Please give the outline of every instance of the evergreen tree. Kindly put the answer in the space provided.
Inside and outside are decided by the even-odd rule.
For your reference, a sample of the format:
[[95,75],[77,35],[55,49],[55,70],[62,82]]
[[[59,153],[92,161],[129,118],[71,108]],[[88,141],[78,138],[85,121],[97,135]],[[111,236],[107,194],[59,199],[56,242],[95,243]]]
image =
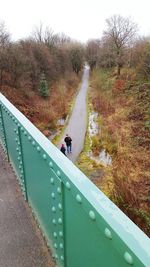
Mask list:
[[39,94],[43,97],[48,97],[49,95],[48,85],[46,80],[45,75],[46,74],[42,73],[40,83]]

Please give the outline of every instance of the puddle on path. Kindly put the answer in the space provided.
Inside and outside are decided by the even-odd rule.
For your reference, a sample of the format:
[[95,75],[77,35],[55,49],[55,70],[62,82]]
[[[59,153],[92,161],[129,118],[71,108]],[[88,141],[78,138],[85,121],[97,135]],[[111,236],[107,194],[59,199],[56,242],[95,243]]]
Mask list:
[[[88,155],[91,159],[95,160],[97,163],[101,163],[105,165],[106,166],[111,165],[112,161],[112,159],[108,152],[107,154],[106,149],[102,149],[99,154],[98,156],[94,156],[91,150],[88,154]],[[89,116],[89,124],[88,128],[89,132],[89,136],[91,137],[97,134],[100,130],[98,126],[97,120],[98,118],[98,113],[93,111],[92,111]],[[92,139],[91,141],[91,146],[92,144]]]
[[94,156],[91,150],[88,154],[89,157],[95,161],[100,164],[101,163],[106,166],[111,165],[112,161],[112,159],[110,155],[108,155],[110,154],[106,152],[105,149],[101,150],[98,156]]
[[98,130],[99,130],[97,122],[98,114],[98,113],[93,111],[93,112],[90,113],[89,118],[89,127],[88,128],[90,137],[95,135],[98,134]]
[[65,121],[67,121],[63,118],[62,118],[58,120],[57,123],[58,126],[64,126],[65,125]]

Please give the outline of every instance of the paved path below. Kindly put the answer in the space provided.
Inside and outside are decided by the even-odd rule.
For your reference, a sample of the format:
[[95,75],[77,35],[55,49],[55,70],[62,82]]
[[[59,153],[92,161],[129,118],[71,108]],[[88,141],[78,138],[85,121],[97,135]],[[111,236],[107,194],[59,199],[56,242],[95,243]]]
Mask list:
[[28,206],[25,202],[22,195],[18,184],[10,166],[5,157],[3,150],[0,145],[0,267],[54,267],[54,263],[50,258],[50,254],[47,249],[43,240],[42,239],[41,234],[34,221],[30,210]]
[[75,162],[77,158],[83,149],[86,131],[87,123],[87,115],[86,98],[88,86],[89,71],[89,67],[87,65],[84,69],[81,88],[76,98],[76,99],[72,113],[67,126],[64,132],[64,134],[59,143],[58,146],[60,149],[61,144],[64,143],[64,139],[66,134],[69,134],[73,140],[72,145],[72,153],[68,155],[67,155],[69,159]]

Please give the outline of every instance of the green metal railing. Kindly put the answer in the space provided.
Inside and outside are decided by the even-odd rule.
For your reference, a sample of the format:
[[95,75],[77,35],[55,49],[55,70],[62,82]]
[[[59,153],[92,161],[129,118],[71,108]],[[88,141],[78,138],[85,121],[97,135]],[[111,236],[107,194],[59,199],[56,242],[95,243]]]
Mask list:
[[126,267],[130,265],[141,267],[143,266],[150,267],[150,239],[117,207],[67,158],[20,112],[0,93],[0,138],[9,160],[15,171],[24,196],[31,207],[44,235],[48,245],[51,249],[56,260],[57,266],[72,267]]

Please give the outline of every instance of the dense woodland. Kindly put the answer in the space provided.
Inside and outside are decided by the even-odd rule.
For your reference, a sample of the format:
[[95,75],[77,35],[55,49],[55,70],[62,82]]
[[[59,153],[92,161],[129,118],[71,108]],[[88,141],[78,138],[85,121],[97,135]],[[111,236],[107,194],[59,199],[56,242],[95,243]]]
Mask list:
[[[149,151],[150,145],[150,42],[150,36],[144,37],[138,36],[138,26],[129,19],[118,16],[113,16],[106,20],[106,28],[101,39],[93,40],[89,40],[86,44],[82,44],[71,39],[63,34],[54,34],[50,28],[45,28],[41,25],[34,30],[32,36],[26,39],[13,42],[3,22],[0,23],[0,84],[1,92],[5,95],[46,135],[50,135],[53,131],[57,129],[57,121],[61,118],[66,118],[80,81],[83,65],[86,60],[91,68],[90,80],[89,101],[93,105],[93,109],[99,113],[99,122],[101,129],[97,136],[93,138],[92,147],[93,152],[97,154],[103,147],[112,155],[113,161],[111,168],[104,168],[104,173],[102,179],[93,180],[131,219],[150,236],[150,173],[149,169],[150,163]],[[88,167],[87,165],[86,172],[88,175]],[[81,169],[85,169],[80,164]]]
[[56,127],[56,123],[58,119],[67,117],[69,107],[68,105],[73,97],[77,89],[80,77],[79,72],[81,70],[83,59],[83,48],[81,44],[72,40],[63,34],[54,34],[50,28],[44,28],[41,24],[39,28],[35,28],[31,37],[30,37],[25,40],[20,40],[12,43],[10,35],[7,31],[4,23],[0,23],[0,87],[2,92],[41,130],[49,136]]

